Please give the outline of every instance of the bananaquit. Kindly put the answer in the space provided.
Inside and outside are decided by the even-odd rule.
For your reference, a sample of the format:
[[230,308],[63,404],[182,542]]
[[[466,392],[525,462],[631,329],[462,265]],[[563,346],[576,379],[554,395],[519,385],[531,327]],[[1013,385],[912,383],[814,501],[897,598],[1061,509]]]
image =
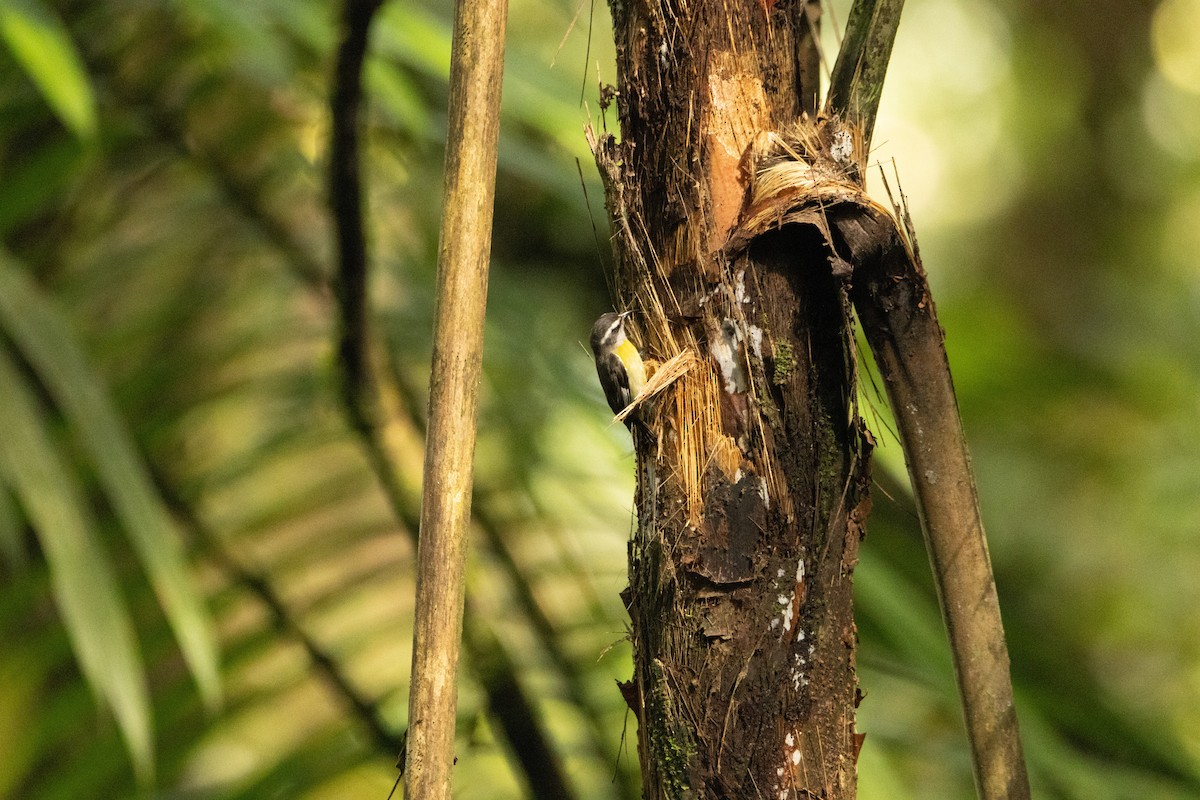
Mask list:
[[[646,382],[646,374],[642,359],[636,347],[627,339],[625,331],[625,321],[632,312],[627,311],[622,313],[606,313],[599,318],[592,329],[591,344],[594,353],[598,376],[608,402],[614,413],[620,413],[641,392]],[[626,419],[626,425],[632,428],[635,414]]]

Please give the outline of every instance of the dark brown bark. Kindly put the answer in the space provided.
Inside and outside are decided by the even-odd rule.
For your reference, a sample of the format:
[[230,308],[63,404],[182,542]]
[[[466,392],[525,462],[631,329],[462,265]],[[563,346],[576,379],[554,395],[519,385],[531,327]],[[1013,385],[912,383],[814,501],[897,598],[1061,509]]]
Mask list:
[[647,797],[748,798],[854,797],[858,738],[854,729],[856,690],[850,580],[867,510],[867,442],[854,405],[853,347],[845,289],[832,270],[827,240],[812,228],[792,226],[740,238],[755,145],[763,132],[783,130],[816,111],[818,63],[811,33],[819,10],[814,2],[614,4],[622,141],[607,137],[594,142],[616,234],[616,284],[622,305],[636,310],[642,351],[660,362],[689,349],[699,361],[641,412],[658,439],[639,438],[638,528],[630,545],[630,587],[626,597],[632,621],[636,674],[624,693],[639,718],[639,748]]

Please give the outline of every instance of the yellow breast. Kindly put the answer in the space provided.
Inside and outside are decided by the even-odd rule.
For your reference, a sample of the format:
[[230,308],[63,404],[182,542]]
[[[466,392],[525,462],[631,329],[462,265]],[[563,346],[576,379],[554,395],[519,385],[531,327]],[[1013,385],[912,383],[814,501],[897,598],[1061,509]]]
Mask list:
[[645,386],[646,380],[645,369],[640,354],[635,346],[630,341],[625,340],[614,351],[624,364],[628,378],[631,397],[636,398]]

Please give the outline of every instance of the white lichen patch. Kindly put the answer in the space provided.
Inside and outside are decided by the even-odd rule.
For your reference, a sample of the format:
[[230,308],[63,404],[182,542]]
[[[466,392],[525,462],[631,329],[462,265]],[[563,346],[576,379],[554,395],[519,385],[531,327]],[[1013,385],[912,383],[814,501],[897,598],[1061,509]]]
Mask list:
[[722,376],[725,391],[730,394],[744,393],[747,389],[746,373],[742,363],[741,345],[743,341],[743,335],[734,321],[726,318],[722,323],[719,333],[710,343],[710,355],[716,362]]
[[793,659],[793,665],[789,673],[789,677],[794,691],[798,692],[808,685],[808,679],[806,674],[807,660],[801,654],[794,654]]
[[788,800],[802,796],[808,796],[808,793],[794,788],[803,771],[801,764],[803,760],[803,755],[797,744],[797,737],[790,732],[786,735],[784,746],[782,750],[782,764],[776,768],[776,776],[780,780],[771,787],[771,796],[776,797],[780,800]]
[[[795,577],[794,587],[791,594],[781,591],[776,598],[780,614],[771,620],[770,629],[775,630],[781,627],[784,634],[789,633],[798,619],[800,607],[803,602],[805,590],[803,584],[806,575],[803,557],[798,562]],[[803,641],[806,637],[804,630],[797,625],[797,641]],[[767,486],[764,480],[760,486],[765,502]],[[777,572],[777,580],[785,577],[785,570],[781,568]],[[775,585],[778,590],[779,581]]]
[[751,349],[754,354],[755,358],[761,361],[762,357],[762,352],[763,330],[758,326],[751,324],[747,324],[746,333]]
[[740,304],[745,304],[749,302],[745,282],[745,269],[740,269],[735,273],[734,296],[734,301]]
[[777,630],[781,625],[784,633],[788,633],[791,629],[794,620],[793,603],[793,597],[785,593],[780,593],[776,598],[779,609],[779,615],[773,618],[770,624],[771,630]]
[[850,163],[853,155],[853,140],[849,131],[845,129],[840,129],[833,134],[830,150],[830,157],[836,163],[846,165]]

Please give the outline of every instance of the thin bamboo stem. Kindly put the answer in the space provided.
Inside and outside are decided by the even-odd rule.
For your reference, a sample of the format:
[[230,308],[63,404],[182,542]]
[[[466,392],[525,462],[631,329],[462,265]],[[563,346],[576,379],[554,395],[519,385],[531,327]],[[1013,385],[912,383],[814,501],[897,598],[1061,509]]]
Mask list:
[[414,641],[407,744],[406,795],[411,800],[449,800],[454,752],[458,665],[461,644],[465,560],[470,517],[473,459],[493,212],[507,0],[458,0],[455,14],[449,104],[449,123],[438,269],[430,409],[424,475],[424,491],[418,548]]

